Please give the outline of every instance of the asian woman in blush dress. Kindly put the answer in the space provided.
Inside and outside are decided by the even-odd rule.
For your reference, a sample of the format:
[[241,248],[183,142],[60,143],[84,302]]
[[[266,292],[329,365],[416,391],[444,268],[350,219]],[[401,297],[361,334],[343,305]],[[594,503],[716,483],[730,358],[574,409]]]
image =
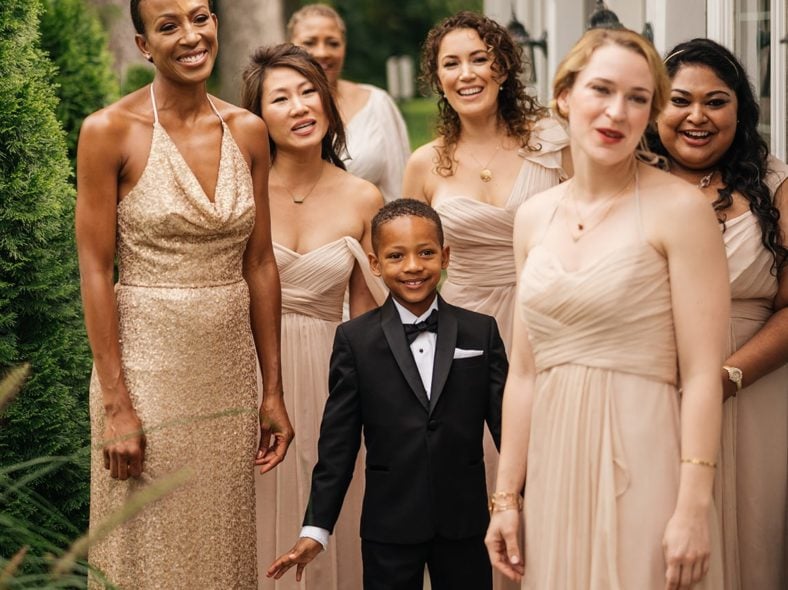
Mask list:
[[[276,473],[257,479],[258,562],[265,563],[288,550],[300,531],[300,516],[304,513],[309,495],[312,470],[317,460],[317,442],[323,409],[328,393],[328,371],[335,330],[342,318],[343,296],[348,286],[350,317],[354,317],[381,304],[386,294],[377,279],[370,273],[366,253],[371,250],[369,223],[384,201],[375,186],[346,172],[341,156],[344,150],[344,130],[325,75],[319,64],[303,49],[288,43],[255,51],[243,75],[242,104],[263,118],[268,127],[272,161],[269,188],[274,250],[282,285],[282,367],[284,392],[296,433],[289,456]],[[259,589],[288,588],[335,590],[359,588],[361,577],[361,547],[359,529],[364,470],[354,480],[336,529],[328,544],[328,555],[319,559],[300,584],[293,578],[275,580],[260,576]]]
[[786,587],[786,485],[788,481],[788,272],[786,242],[788,226],[788,165],[769,155],[768,147],[758,132],[759,108],[745,71],[733,53],[709,39],[696,39],[675,46],[664,60],[672,82],[670,101],[659,118],[651,147],[667,158],[670,172],[698,187],[717,213],[727,253],[732,301],[726,355],[719,372],[724,394],[721,451],[715,494],[723,531],[726,590],[775,590]]
[[[503,27],[491,19],[473,12],[461,12],[442,21],[429,32],[423,47],[421,69],[422,78],[439,96],[438,138],[416,150],[406,166],[403,196],[425,200],[435,208],[443,222],[447,245],[451,246],[452,262],[440,293],[451,303],[494,316],[506,346],[510,352],[516,278],[512,239],[514,219],[517,208],[534,194],[556,185],[566,178],[569,167],[568,138],[560,123],[527,94],[519,77],[524,69],[520,50]],[[498,454],[489,435],[485,441],[485,461],[488,471],[488,487],[492,491]],[[496,588],[504,588],[508,583],[496,572]]]
[[410,153],[408,136],[405,123],[395,103],[385,91],[372,85],[352,82],[341,78],[347,49],[345,22],[334,9],[324,4],[310,4],[301,8],[293,14],[287,26],[288,41],[305,48],[323,67],[331,86],[333,96],[338,107],[346,130],[347,150],[346,165],[349,172],[376,185],[387,202],[401,197],[402,179],[405,165]]
[[[571,180],[530,199],[518,210],[514,234],[518,276],[517,313],[504,400],[500,465],[486,542],[493,565],[528,590],[559,588],[563,590],[618,589],[661,590],[722,588],[721,547],[712,494],[721,422],[719,366],[724,354],[725,326],[718,320],[729,313],[729,292],[724,248],[714,215],[695,187],[637,160],[636,152],[648,123],[657,117],[671,89],[662,61],[649,41],[629,30],[592,29],[581,38],[560,64],[552,86],[558,112],[567,119],[575,173]],[[523,512],[525,527],[524,554],[517,538]]]
[[[255,462],[266,472],[282,460],[293,433],[283,403],[279,365],[280,287],[271,241],[267,190],[269,159],[265,125],[249,112],[210,96],[205,88],[217,55],[217,23],[210,0],[131,0],[130,9],[139,50],[156,68],[153,82],[85,119],[78,144],[76,226],[85,321],[94,359],[90,404],[92,445],[90,527],[95,538],[89,549],[89,588],[255,588],[257,581],[255,554],[254,481]],[[188,480],[106,535],[100,533],[107,520],[168,476],[180,471]],[[258,413],[257,365],[259,361],[266,383]],[[118,282],[113,286],[115,258],[118,263]]]

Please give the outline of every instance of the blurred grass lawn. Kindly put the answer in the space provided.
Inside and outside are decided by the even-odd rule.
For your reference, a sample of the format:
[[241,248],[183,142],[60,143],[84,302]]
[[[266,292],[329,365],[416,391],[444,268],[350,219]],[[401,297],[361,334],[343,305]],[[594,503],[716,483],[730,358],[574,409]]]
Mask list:
[[437,113],[437,105],[434,97],[426,98],[420,97],[401,102],[398,105],[403,115],[407,126],[411,149],[412,151],[433,139],[434,124]]

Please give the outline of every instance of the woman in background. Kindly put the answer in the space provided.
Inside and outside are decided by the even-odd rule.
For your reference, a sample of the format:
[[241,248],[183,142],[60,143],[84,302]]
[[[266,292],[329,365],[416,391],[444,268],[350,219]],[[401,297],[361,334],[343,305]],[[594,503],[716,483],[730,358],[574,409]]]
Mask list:
[[[312,470],[317,461],[317,442],[323,409],[327,395],[329,363],[335,331],[342,318],[343,296],[349,285],[349,316],[354,317],[382,303],[384,294],[375,277],[371,276],[365,252],[370,251],[370,221],[384,201],[375,186],[346,172],[341,157],[344,150],[344,130],[326,78],[319,64],[303,49],[288,43],[255,51],[243,75],[242,104],[267,122],[272,160],[269,188],[273,245],[282,285],[282,368],[285,402],[289,405],[296,433],[289,459],[274,473],[257,479],[258,563],[265,563],[288,550],[301,531],[299,516],[305,511],[309,495]],[[359,523],[363,490],[363,469],[354,479],[338,524],[331,539],[317,539],[328,546],[329,555],[315,562],[300,585],[293,577],[276,581],[260,575],[259,589],[353,590],[359,587],[362,574]]]
[[330,83],[333,95],[345,126],[349,158],[346,163],[349,172],[376,185],[387,202],[401,197],[402,178],[405,165],[410,152],[407,131],[404,121],[396,105],[385,91],[371,85],[355,83],[341,78],[346,52],[346,29],[344,21],[333,8],[322,4],[310,4],[300,9],[293,14],[287,26],[288,41],[305,48],[322,66]]
[[664,61],[672,81],[671,99],[657,121],[658,135],[652,137],[652,149],[668,158],[670,172],[698,187],[717,213],[726,247],[732,300],[726,357],[719,372],[724,394],[721,456],[715,487],[715,497],[722,521],[726,590],[778,590],[786,586],[786,486],[788,478],[788,272],[785,236],[788,232],[788,166],[769,155],[767,145],[758,132],[759,108],[744,68],[729,50],[709,39],[695,39],[675,46]]
[[[567,119],[575,173],[572,179],[527,201],[518,211],[515,226],[515,250],[518,272],[518,314],[515,320],[510,369],[505,390],[500,464],[487,541],[492,564],[530,590],[636,589],[640,590],[717,589],[722,587],[720,546],[712,495],[721,421],[719,363],[723,355],[725,331],[719,320],[730,312],[724,247],[713,215],[693,187],[635,159],[645,128],[662,110],[671,88],[662,61],[648,40],[629,30],[593,29],[585,34],[559,65],[552,88],[559,114]],[[517,540],[524,505],[525,555]],[[680,372],[683,395],[676,390]]]

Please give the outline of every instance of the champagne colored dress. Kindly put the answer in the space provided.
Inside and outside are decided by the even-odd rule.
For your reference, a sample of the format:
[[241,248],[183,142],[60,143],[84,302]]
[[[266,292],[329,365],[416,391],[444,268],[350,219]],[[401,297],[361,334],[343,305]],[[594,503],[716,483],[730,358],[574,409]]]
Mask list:
[[[715,486],[715,495],[723,530],[726,590],[779,590],[786,587],[786,486],[788,480],[788,365],[784,365],[744,389],[724,403],[721,454]],[[727,251],[732,298],[728,355],[739,349],[759,330],[774,312],[773,300],[778,290],[777,277],[770,272],[774,256],[762,245],[760,224],[751,211],[726,222],[723,237]],[[779,186],[788,176],[788,165],[771,158],[770,173],[765,179],[773,195]]]
[[[328,387],[329,362],[336,328],[341,321],[343,297],[355,262],[359,263],[371,292],[379,303],[386,297],[380,282],[370,273],[366,255],[358,241],[349,237],[343,237],[304,254],[297,253],[279,244],[273,243],[282,287],[282,375],[286,406],[296,434],[284,461],[271,472],[256,476],[258,561],[266,566],[293,546],[298,538],[309,497],[312,471],[317,461],[317,443]],[[360,518],[363,493],[363,460],[360,452],[356,471],[345,499],[342,511],[327,551],[321,554],[306,568],[301,583],[296,582],[294,570],[277,581],[260,575],[259,590],[360,590],[362,577],[361,559]]]
[[[561,150],[568,145],[569,139],[561,125],[555,119],[545,118],[538,122],[534,129],[529,145],[532,149],[525,148],[518,151],[523,160],[519,174],[503,208],[460,195],[440,200],[435,207],[442,220],[446,244],[451,247],[451,260],[446,279],[441,288],[441,295],[452,304],[495,317],[507,351],[511,351],[512,320],[515,307],[516,275],[513,247],[513,230],[515,214],[519,206],[533,195],[548,189],[565,179]],[[494,492],[498,460],[498,454],[489,432],[485,430],[484,448],[488,491]],[[494,569],[494,589],[499,590],[517,587]]]
[[[186,483],[151,504],[90,548],[89,560],[110,582],[124,589],[193,588],[216,590],[256,588],[253,461],[258,433],[256,359],[249,318],[249,291],[242,275],[242,256],[253,227],[255,208],[250,171],[228,128],[214,108],[223,130],[218,178],[214,201],[210,201],[159,121],[151,87],[155,120],[149,157],[139,182],[117,207],[119,279],[116,289],[123,368],[127,387],[147,437],[143,476],[122,481],[113,480],[104,468],[100,445],[94,444],[91,458],[90,533],[97,534],[108,518],[152,484],[181,469],[191,476]],[[99,383],[94,370],[90,391],[91,426],[93,443],[103,440],[104,413]],[[103,588],[102,574],[91,575],[90,588]]]
[[408,135],[404,120],[398,108],[390,96],[382,89],[366,84],[359,84],[370,93],[367,102],[346,126],[346,136],[347,148],[350,158],[345,161],[348,172],[376,185],[381,192],[386,202],[402,197],[401,191],[404,171],[410,152]]
[[[641,228],[639,241],[617,247],[592,264],[572,272],[565,270],[557,256],[540,243],[531,249],[522,273],[517,307],[527,324],[537,371],[531,422],[524,507],[525,529],[525,575],[522,587],[529,590],[664,590],[665,566],[661,544],[665,527],[675,508],[680,476],[680,430],[676,348],[667,262],[645,239]],[[721,560],[716,515],[711,509],[712,554],[710,572],[694,589],[722,589]]]

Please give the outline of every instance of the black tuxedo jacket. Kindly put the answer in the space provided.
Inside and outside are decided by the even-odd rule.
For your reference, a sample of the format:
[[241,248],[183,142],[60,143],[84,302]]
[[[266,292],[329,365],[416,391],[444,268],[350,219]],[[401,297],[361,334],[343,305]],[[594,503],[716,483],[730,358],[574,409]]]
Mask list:
[[[381,307],[337,327],[330,366],[329,395],[324,412],[318,445],[318,462],[313,471],[310,500],[303,523],[333,531],[353,472],[363,430],[366,453],[366,481],[361,522],[361,538],[382,543],[420,543],[439,535],[446,538],[460,539],[484,533],[489,521],[482,444],[485,420],[498,446],[500,439],[502,393],[508,368],[505,350],[494,318],[456,307],[438,299],[439,321],[430,400],[428,400],[396,307],[390,297]],[[455,348],[481,350],[483,354],[474,358],[454,358]]]

